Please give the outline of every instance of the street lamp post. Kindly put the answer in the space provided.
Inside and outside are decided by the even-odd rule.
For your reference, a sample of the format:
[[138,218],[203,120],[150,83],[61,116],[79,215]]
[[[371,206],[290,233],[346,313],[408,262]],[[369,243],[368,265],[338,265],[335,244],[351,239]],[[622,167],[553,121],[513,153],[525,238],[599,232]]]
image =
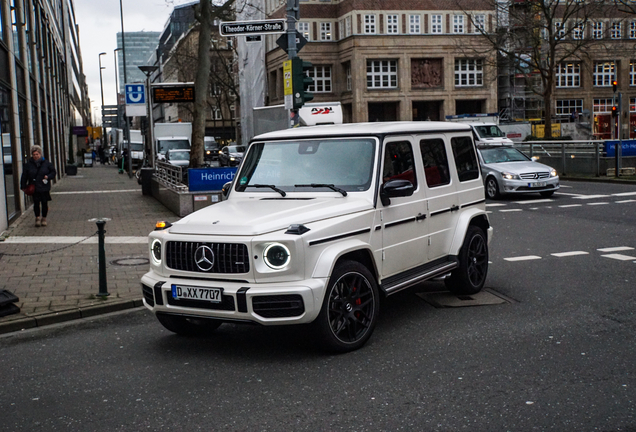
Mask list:
[[[120,6],[121,35],[122,44],[123,62],[123,73],[124,85],[127,81],[126,59],[125,38],[124,26],[123,13],[123,7],[122,0],[119,0]],[[128,159],[128,172],[129,178],[132,178],[132,163],[129,132],[128,117],[124,114],[124,136],[127,141]]]
[[100,145],[103,148],[104,131],[103,120],[104,98],[103,87],[102,73],[102,69],[105,69],[105,67],[102,67],[101,60],[101,56],[108,54],[105,52],[103,52],[98,54],[100,73],[100,78],[101,100],[101,114],[102,118],[101,125],[101,132]]
[[154,142],[154,122],[152,108],[153,108],[152,99],[152,93],[150,87],[150,78],[151,74],[157,70],[159,66],[138,66],[139,69],[145,74],[146,78],[146,88],[147,110],[149,130],[148,137],[151,155],[150,160],[150,164],[153,169],[155,168],[155,154],[156,150]]
[[117,58],[117,52],[122,50],[122,48],[118,48],[114,49],[114,60],[115,76],[115,80],[116,92],[117,96],[119,94],[118,75],[118,70],[117,63],[118,65]]

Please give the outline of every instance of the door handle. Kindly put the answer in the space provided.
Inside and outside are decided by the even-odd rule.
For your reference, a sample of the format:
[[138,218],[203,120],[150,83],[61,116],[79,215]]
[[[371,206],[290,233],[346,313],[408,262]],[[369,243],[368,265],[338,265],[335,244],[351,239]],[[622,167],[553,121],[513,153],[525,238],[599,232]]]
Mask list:
[[415,217],[416,221],[420,221],[426,219],[426,215],[421,213],[420,213]]
[[460,207],[456,205],[452,205],[454,206],[451,206],[450,210],[452,211],[450,212],[457,211],[461,208]]

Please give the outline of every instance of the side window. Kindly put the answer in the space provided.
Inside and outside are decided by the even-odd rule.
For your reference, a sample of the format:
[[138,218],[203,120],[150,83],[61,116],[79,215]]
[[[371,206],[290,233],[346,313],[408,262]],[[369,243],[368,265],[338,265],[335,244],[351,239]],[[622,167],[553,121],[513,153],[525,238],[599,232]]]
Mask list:
[[416,189],[417,183],[414,167],[414,160],[410,142],[406,141],[391,142],[386,145],[385,150],[384,159],[383,182],[396,179],[407,180],[411,182]]
[[442,139],[437,138],[435,139],[420,140],[420,148],[422,155],[426,180],[428,187],[434,187],[449,184],[450,180],[448,161],[444,143]]
[[473,143],[470,137],[456,137],[451,139],[451,145],[454,156],[459,179],[461,182],[476,179],[479,177],[479,164],[478,164],[474,148]]

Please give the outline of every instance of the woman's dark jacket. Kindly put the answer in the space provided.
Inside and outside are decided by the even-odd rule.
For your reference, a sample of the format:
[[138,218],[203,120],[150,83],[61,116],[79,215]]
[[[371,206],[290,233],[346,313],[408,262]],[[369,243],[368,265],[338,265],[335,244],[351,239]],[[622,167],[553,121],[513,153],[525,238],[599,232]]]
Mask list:
[[[25,165],[21,178],[20,185],[21,189],[25,189],[28,184],[35,184],[35,192],[49,192],[51,189],[51,182],[55,177],[56,171],[52,163],[43,158],[37,163],[31,157]],[[45,185],[43,181],[45,176],[48,176],[48,181]]]

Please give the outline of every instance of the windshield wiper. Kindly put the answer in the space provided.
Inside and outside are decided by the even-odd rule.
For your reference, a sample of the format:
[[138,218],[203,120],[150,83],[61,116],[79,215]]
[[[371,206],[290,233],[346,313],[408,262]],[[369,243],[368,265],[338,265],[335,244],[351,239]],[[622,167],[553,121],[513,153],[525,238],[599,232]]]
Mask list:
[[286,196],[286,192],[278,188],[274,185],[258,184],[254,184],[252,185],[248,185],[244,187],[266,188],[269,188],[281,194],[282,198]]
[[332,184],[317,184],[313,183],[311,184],[298,184],[293,186],[298,187],[306,187],[317,188],[324,187],[332,189],[332,190],[340,193],[344,196],[346,197],[348,193],[344,190],[335,186]]

